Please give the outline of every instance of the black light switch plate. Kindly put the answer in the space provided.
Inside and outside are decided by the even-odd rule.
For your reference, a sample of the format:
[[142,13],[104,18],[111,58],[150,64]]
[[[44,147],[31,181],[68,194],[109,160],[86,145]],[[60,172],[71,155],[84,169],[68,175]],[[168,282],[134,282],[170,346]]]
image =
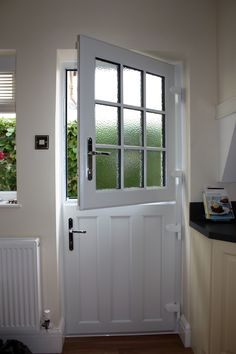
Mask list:
[[49,135],[35,135],[35,149],[40,150],[49,149]]

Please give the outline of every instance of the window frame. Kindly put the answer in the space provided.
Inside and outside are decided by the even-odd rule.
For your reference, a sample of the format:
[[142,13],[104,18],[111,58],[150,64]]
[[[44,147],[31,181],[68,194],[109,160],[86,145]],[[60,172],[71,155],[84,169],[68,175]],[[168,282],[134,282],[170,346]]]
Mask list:
[[[69,64],[65,64],[63,68],[63,72],[64,78],[63,78],[65,94],[64,95],[64,113],[65,111],[64,118],[64,129],[65,135],[64,133],[65,149],[65,190],[66,200],[77,200],[78,196],[78,184],[77,187],[77,193],[75,197],[69,197],[68,194],[68,174],[69,176],[68,169],[68,119],[68,106],[67,108],[68,102],[67,81],[67,73],[70,71],[76,71],[77,73],[77,79],[78,77],[78,71],[76,65],[76,60],[73,65],[72,63]],[[76,140],[76,147],[77,149],[78,140]],[[78,157],[77,159],[77,169],[78,167]],[[77,135],[78,133],[78,128],[77,130]],[[79,117],[77,117],[76,122],[78,118]]]
[[[0,54],[0,109],[1,113],[16,113],[16,100],[15,96],[16,86],[16,59],[15,55],[1,55],[1,51]],[[4,78],[1,80],[1,79],[2,74],[4,76],[9,75],[12,77],[9,79]],[[6,91],[4,95],[2,96],[3,93],[2,88]],[[11,94],[11,98],[10,99],[9,94]]]
[[[10,82],[8,81],[5,88],[7,92],[11,94],[12,98],[3,99],[2,91],[1,89],[0,106],[0,117],[2,114],[3,118],[5,113],[7,115],[12,113],[15,117],[14,118],[16,121],[16,94],[15,96],[16,88],[16,58],[15,51],[7,52],[0,52],[0,75],[3,74],[3,75],[7,74],[12,75]],[[16,187],[16,191],[0,191],[0,206],[11,206],[17,204],[17,185]],[[17,169],[16,171],[16,185],[17,183]],[[2,86],[4,83],[2,81]]]

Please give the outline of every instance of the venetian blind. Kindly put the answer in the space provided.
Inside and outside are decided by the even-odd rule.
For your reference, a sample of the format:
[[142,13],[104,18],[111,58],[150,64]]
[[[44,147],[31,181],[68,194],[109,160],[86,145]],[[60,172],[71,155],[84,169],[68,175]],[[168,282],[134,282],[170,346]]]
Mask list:
[[0,57],[0,113],[15,113],[16,108],[15,107],[15,56],[3,55],[1,56]]

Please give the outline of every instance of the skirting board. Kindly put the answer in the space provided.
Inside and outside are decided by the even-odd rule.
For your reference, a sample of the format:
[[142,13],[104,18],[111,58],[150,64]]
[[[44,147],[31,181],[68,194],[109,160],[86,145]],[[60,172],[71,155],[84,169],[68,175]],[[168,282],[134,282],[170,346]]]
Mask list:
[[191,333],[190,324],[189,324],[184,316],[185,315],[181,315],[180,319],[179,320],[179,335],[185,347],[190,347],[191,345]]
[[43,329],[36,333],[15,333],[7,334],[0,335],[1,338],[4,342],[9,339],[15,339],[20,341],[24,344],[34,353],[38,353],[42,354],[45,353],[61,353],[63,348],[64,338],[64,326],[59,325],[61,327],[47,330]]

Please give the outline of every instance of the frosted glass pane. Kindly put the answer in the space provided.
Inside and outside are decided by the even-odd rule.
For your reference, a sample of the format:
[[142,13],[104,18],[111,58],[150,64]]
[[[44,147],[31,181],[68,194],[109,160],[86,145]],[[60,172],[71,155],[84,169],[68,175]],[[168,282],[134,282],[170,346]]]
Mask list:
[[128,109],[124,109],[123,113],[124,131],[124,144],[126,145],[130,145],[137,146],[142,145],[142,116],[140,111],[132,110]]
[[148,113],[147,111],[146,116],[146,128],[147,146],[154,147],[163,147],[164,143],[164,134],[163,119],[162,115],[153,113]]
[[106,61],[96,60],[95,77],[95,99],[97,100],[101,100],[113,102],[118,102],[118,96],[119,98],[118,89],[118,65],[107,62]]
[[162,90],[163,82],[163,78],[155,75],[150,74],[146,74],[146,107],[151,109],[162,110],[163,110],[164,106],[163,97],[163,88]]
[[100,151],[109,152],[112,154],[109,156],[96,156],[96,188],[97,190],[106,189],[116,189],[120,188],[120,170],[119,163],[120,159],[119,156],[119,152],[118,150],[110,149],[96,149],[96,151]]
[[110,144],[117,145],[119,140],[119,130],[118,125],[119,127],[118,116],[118,109],[119,108],[102,105],[97,104],[95,107],[96,132],[96,143],[99,144]]
[[142,88],[141,71],[135,70],[127,67],[123,67],[123,100],[124,104],[127,104],[137,106],[141,106],[141,101],[142,103],[141,96]]
[[126,188],[139,187],[143,187],[143,155],[142,151],[129,150],[125,150],[124,153],[124,187]]
[[164,153],[162,152],[152,151],[148,151],[147,154],[147,186],[152,187],[152,186],[156,186],[160,187],[164,185],[164,165],[163,161]]

